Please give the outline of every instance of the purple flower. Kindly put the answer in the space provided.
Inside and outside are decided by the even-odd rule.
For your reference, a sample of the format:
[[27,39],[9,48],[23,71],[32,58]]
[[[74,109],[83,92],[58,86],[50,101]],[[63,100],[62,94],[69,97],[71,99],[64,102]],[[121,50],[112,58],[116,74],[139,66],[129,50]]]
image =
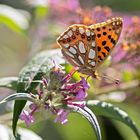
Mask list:
[[79,9],[80,5],[79,2],[79,0],[67,0],[67,1],[66,5],[67,3],[67,8],[72,11],[75,9],[75,10]]
[[32,110],[36,110],[37,109],[37,105],[33,103],[29,105],[29,108]]
[[69,113],[69,111],[66,111],[62,109],[60,109],[57,114],[57,116],[54,121],[55,122],[60,122],[62,124],[66,124],[68,121],[67,117]]
[[25,121],[26,126],[28,126],[32,123],[34,122],[34,117],[33,119],[32,113],[31,115],[28,111],[24,110],[20,116],[20,119],[24,121]]
[[77,93],[75,97],[75,100],[80,101],[84,101],[87,95],[86,91],[84,90],[86,89],[80,89]]
[[92,12],[92,16],[96,23],[105,21],[106,20],[112,17],[113,15],[112,9],[108,7],[105,7],[97,6],[93,8]]
[[139,58],[140,52],[139,54],[140,50],[139,48],[140,44],[140,17],[134,16],[125,16],[123,17],[124,21],[124,24],[122,32],[121,38],[118,44],[118,46],[119,48],[116,47],[116,49],[114,53],[112,61],[116,63],[117,63],[123,60],[125,63],[130,64],[133,66],[136,66],[140,64]]
[[81,79],[80,83],[83,87],[85,89],[89,89],[90,86],[89,85],[85,79],[85,78],[81,76],[82,81]]
[[75,9],[75,11],[80,7],[79,0],[64,0],[66,1],[58,0],[49,0],[50,7],[53,9],[51,10],[53,10],[60,14],[60,13],[65,14],[71,11],[74,11]]
[[[48,117],[49,116],[53,114],[57,116],[56,117],[55,122],[59,122],[62,124],[64,124],[68,122],[67,117],[70,112],[71,112],[71,108],[68,106],[71,105],[80,107],[84,107],[85,105],[85,99],[87,95],[87,92],[86,92],[89,88],[89,86],[85,78],[83,77],[80,78],[82,79],[78,82],[72,83],[70,81],[74,72],[75,72],[75,68],[67,75],[63,72],[61,68],[55,66],[50,72],[49,75],[49,79],[42,78],[42,83],[44,88],[37,89],[37,95],[31,95],[35,98],[35,102],[30,104],[29,107],[29,108],[31,112],[23,111],[20,117],[21,120],[24,120],[27,126],[28,126],[35,121],[34,120],[33,116],[35,112],[38,113],[43,109],[43,113],[45,109]],[[65,109],[63,108],[64,106],[65,108]]]
[[118,48],[117,48],[116,52],[113,56],[112,58],[112,62],[118,63],[119,62],[126,56],[127,52],[123,49],[120,47]]
[[[89,86],[87,82],[84,77],[81,77],[81,81],[77,82],[78,83],[73,83],[69,84],[69,83],[65,85],[64,90],[65,91],[67,92],[67,95],[64,96],[66,97],[62,100],[65,102],[69,105],[75,105],[81,107],[85,106],[84,105],[82,101],[85,101],[85,99],[87,96],[87,92],[86,92],[89,88]],[[74,102],[76,101],[77,103]]]

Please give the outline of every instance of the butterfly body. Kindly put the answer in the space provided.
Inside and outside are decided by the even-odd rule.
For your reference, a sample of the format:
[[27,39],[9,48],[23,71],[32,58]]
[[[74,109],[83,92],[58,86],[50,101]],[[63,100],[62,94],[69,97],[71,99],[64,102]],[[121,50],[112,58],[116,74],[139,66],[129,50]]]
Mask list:
[[97,67],[105,61],[105,60],[110,54],[112,50],[117,42],[121,32],[122,26],[122,19],[120,18],[113,18],[104,22],[95,24],[90,26],[86,26],[81,24],[75,24],[71,26],[69,26],[67,30],[60,35],[57,40],[57,42],[61,48],[63,54],[69,63],[78,68],[78,71],[82,73],[93,77],[96,78],[98,77],[95,71],[96,71]]

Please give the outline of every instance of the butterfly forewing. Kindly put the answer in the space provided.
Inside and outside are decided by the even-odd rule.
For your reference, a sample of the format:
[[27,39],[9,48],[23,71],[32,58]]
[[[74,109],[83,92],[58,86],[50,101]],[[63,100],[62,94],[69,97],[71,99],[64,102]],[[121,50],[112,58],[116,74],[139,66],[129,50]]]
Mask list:
[[100,65],[110,54],[112,50],[116,44],[120,35],[122,28],[122,19],[120,18],[113,18],[110,20],[108,20],[105,22],[93,25],[91,27],[95,33],[96,35],[96,40],[95,38],[97,50],[97,65]]
[[85,69],[89,68],[93,69],[95,67],[96,63],[96,54],[97,50],[96,49],[95,34],[93,30],[87,26],[81,25],[76,24],[71,26],[61,35],[60,36],[57,41],[60,45],[62,49],[62,52],[64,56],[72,65],[80,67],[80,69]]

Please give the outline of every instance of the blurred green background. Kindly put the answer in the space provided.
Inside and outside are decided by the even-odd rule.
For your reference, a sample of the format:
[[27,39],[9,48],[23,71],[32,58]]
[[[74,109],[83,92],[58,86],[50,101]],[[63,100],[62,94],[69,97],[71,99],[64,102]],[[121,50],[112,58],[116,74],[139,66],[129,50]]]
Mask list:
[[[51,8],[47,3],[43,6],[39,4],[33,5],[38,1],[26,0],[0,0],[0,63],[0,77],[11,76],[17,76],[22,67],[39,51],[47,49],[55,48],[55,41],[60,32],[64,29],[59,22],[59,17],[57,20],[56,14],[53,20],[53,13],[51,13]],[[72,113],[69,117],[69,123],[66,125],[55,124],[51,119],[47,121],[40,122],[35,124],[29,128],[35,132],[39,135],[45,140],[90,140],[96,139],[91,127],[84,118],[79,115]],[[114,11],[129,15],[140,15],[140,0],[103,0],[80,0],[81,7],[86,9],[95,7],[96,5],[105,6],[109,6]],[[132,130],[120,122],[111,120],[101,117],[98,118],[102,130],[103,140],[138,140]],[[132,89],[133,92],[137,91],[136,99],[138,98],[137,102],[134,100],[130,102],[126,100],[126,101],[120,103],[111,101],[114,104],[118,106],[127,112],[136,123],[139,129],[140,127],[140,122],[139,120],[140,116],[140,112],[139,108],[140,102],[139,98],[140,94],[139,92],[140,88],[138,87]],[[1,99],[8,94],[12,93],[12,91],[2,88],[0,91]],[[1,109],[1,115],[8,112],[5,107]],[[25,125],[21,124],[19,125],[25,128]],[[59,3],[60,5],[63,0],[60,0]],[[139,76],[135,79],[139,81]],[[5,9],[4,13],[2,12],[3,8]],[[8,6],[8,7],[3,7],[3,5]],[[139,71],[139,68],[136,69]]]

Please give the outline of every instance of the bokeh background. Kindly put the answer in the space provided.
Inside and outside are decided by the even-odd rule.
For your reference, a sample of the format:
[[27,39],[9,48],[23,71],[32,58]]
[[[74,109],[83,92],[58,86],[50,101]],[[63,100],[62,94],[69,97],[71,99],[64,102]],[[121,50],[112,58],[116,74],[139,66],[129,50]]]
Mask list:
[[[140,35],[140,0],[124,0],[76,0],[7,0],[0,0],[0,77],[14,76],[18,76],[20,70],[35,54],[43,50],[50,49],[57,49],[56,39],[66,28],[68,26],[75,23],[80,23],[88,25],[103,21],[114,16],[119,16],[123,17],[124,21],[123,31],[119,41],[114,50],[111,57],[99,69],[99,74],[106,75],[115,79],[120,79],[120,89],[112,81],[108,81],[104,79],[100,81],[92,81],[88,99],[98,99],[104,101],[110,102],[126,111],[136,123],[137,126],[140,130],[140,112],[139,108],[140,104]],[[91,127],[84,118],[77,114],[71,114],[69,117],[69,123],[66,125],[54,124],[52,118],[46,121],[38,122],[30,127],[29,129],[33,131],[45,140],[88,140],[95,139],[95,136]],[[112,120],[102,117],[98,117],[102,131],[103,140],[137,140],[137,138],[130,128],[129,128],[120,122]],[[11,116],[12,106],[11,108],[11,103],[0,107],[1,118],[0,116],[1,122],[9,126],[11,121],[5,121],[4,115],[11,114],[7,117]],[[4,88],[0,88],[0,99],[4,98],[7,95],[13,93],[13,91]],[[19,126],[25,127],[25,125],[20,122]]]

